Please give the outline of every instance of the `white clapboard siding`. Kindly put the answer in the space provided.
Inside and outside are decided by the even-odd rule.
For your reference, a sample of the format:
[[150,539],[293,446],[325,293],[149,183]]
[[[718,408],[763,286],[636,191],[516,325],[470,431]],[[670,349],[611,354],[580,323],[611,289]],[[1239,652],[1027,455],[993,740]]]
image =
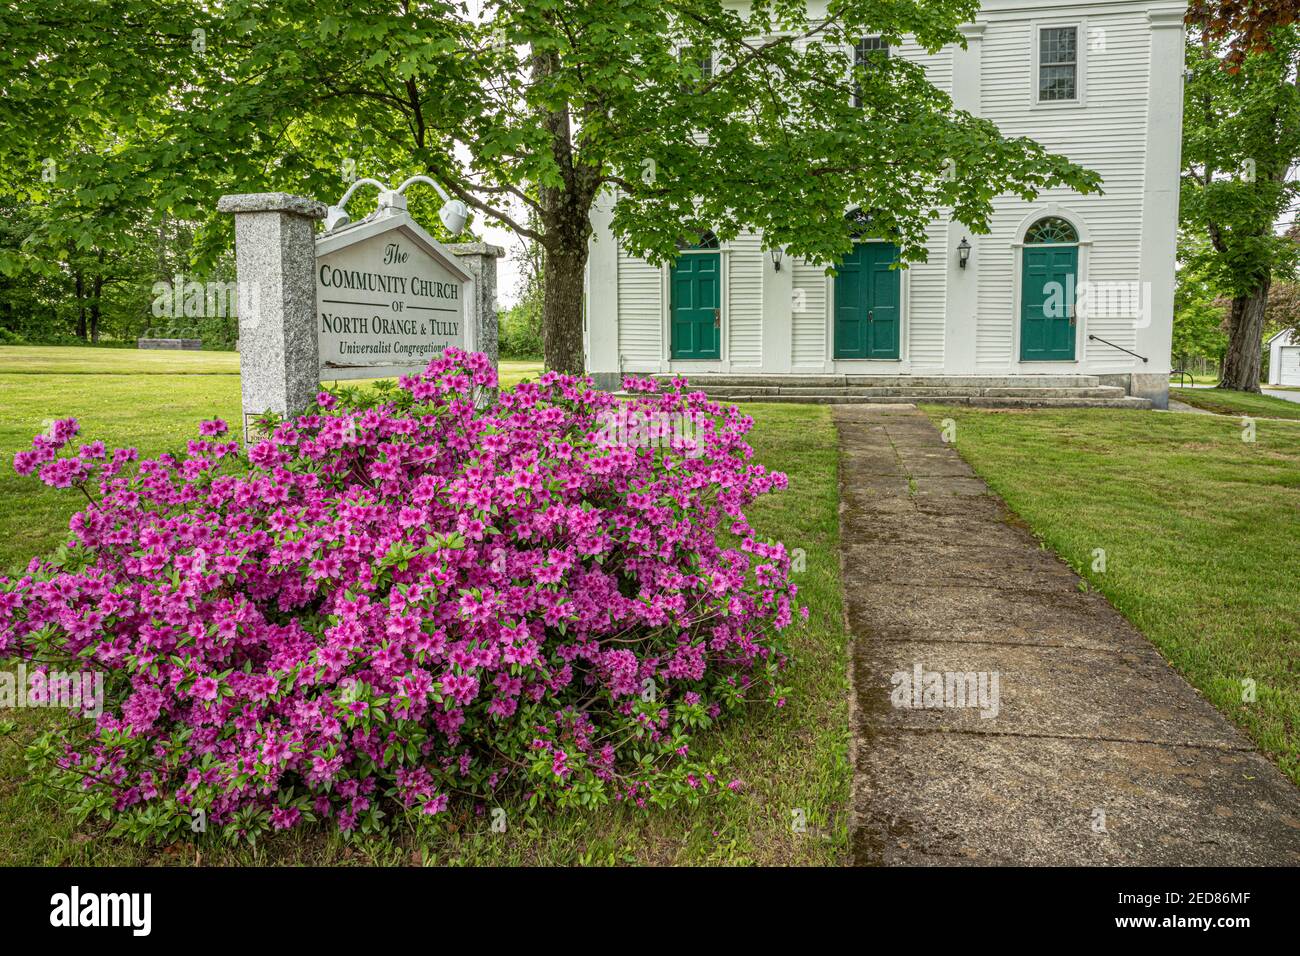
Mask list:
[[627,253],[620,244],[617,260],[618,280],[618,346],[621,364],[631,369],[659,363],[663,354],[662,274],[661,270]]
[[947,93],[952,92],[952,79],[953,47],[946,46],[932,54],[921,47],[910,36],[905,38],[899,47],[890,50],[890,56],[898,56],[919,64],[925,68],[927,78],[933,85]]
[[908,268],[910,292],[908,307],[908,354],[913,372],[943,372],[945,331],[947,318],[946,275],[948,265],[946,255],[948,222],[938,221],[931,224],[927,232],[927,261],[912,263]]
[[[943,372],[946,313],[946,257],[947,223],[940,221],[931,225],[927,238],[928,261],[910,264],[908,271],[909,290],[907,308],[907,354],[914,372]],[[923,49],[908,36],[892,54],[924,66],[929,81],[942,91],[952,93],[953,47],[947,46],[932,54]]]
[[792,267],[792,365],[794,369],[823,369],[827,354],[826,331],[828,327],[826,267],[795,258]]
[[728,243],[728,251],[723,257],[727,270],[727,287],[728,359],[732,367],[762,369],[762,330],[763,310],[762,291],[764,258],[759,233],[743,232]]
[[[1071,190],[1053,189],[1040,196],[1039,205],[1055,201],[1085,220],[1091,239],[1087,276],[1090,281],[1138,280],[1141,257],[1142,179],[1145,161],[1146,101],[1139,84],[1149,71],[1149,30],[1143,9],[1089,14],[1081,41],[1094,44],[1086,56],[1085,107],[1037,109],[1031,107],[1033,48],[1035,40],[1030,19],[1023,14],[1001,14],[993,18],[984,36],[981,76],[982,115],[996,123],[1005,136],[1030,136],[1051,152],[1060,153],[1102,175],[1105,195],[1081,196]],[[977,369],[982,372],[1004,372],[1015,359],[1012,353],[1015,316],[1015,233],[1028,210],[1020,200],[1005,196],[996,199],[991,234],[973,239],[980,272],[977,331]],[[1130,347],[1135,340],[1132,321],[1111,319],[1089,327],[1089,331]],[[1137,360],[1097,343],[1086,343],[1086,358],[1101,360],[1109,367],[1130,369]]]

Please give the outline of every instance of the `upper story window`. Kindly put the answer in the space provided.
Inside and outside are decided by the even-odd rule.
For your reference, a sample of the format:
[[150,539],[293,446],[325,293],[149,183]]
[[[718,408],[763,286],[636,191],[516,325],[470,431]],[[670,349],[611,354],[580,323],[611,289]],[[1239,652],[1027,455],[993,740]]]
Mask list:
[[1063,26],[1044,26],[1038,30],[1038,54],[1037,99],[1038,103],[1075,102],[1079,101],[1079,28],[1075,25]]
[[[869,66],[873,59],[887,59],[889,55],[889,48],[887,42],[880,36],[860,38],[854,45],[854,67],[859,68]],[[860,86],[855,82],[853,101],[854,107],[862,107],[862,100]]]
[[702,46],[689,46],[682,51],[682,62],[697,64],[701,77],[701,84],[707,84],[714,76],[714,61],[712,51]]

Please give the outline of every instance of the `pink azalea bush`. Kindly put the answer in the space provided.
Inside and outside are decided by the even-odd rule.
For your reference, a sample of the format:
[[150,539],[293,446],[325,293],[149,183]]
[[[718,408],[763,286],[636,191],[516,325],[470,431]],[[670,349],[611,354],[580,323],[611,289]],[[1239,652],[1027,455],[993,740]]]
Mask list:
[[[199,809],[231,839],[329,817],[343,831],[372,832],[396,811],[438,815],[456,800],[481,810],[511,793],[536,805],[673,804],[738,786],[692,754],[695,735],[752,700],[783,704],[781,632],[795,611],[786,550],[755,535],[743,510],[787,479],[751,462],[748,418],[682,389],[629,379],[627,402],[592,388],[588,380],[550,373],[482,402],[497,380],[485,356],[451,351],[365,408],[323,392],[313,412],[277,423],[245,453],[221,421],[205,422],[184,452],[140,461],[135,451],[90,443],[71,451],[78,424],[64,419],[15,457],[15,468],[57,488],[80,488],[91,504],[70,521],[71,539],[54,557],[33,560],[20,580],[0,579],[0,656],[19,656],[37,667],[101,671],[107,698],[99,718],[67,721],[32,748],[33,764],[77,798],[77,812],[113,818],[123,832],[160,839],[186,832]],[[632,411],[690,425],[669,442],[610,442],[608,423]]]

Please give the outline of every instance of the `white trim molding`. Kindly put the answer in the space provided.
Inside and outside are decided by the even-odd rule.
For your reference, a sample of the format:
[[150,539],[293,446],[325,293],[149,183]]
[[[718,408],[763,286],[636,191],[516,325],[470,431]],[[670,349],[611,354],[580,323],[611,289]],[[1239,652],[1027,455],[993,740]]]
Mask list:
[[[1082,215],[1057,203],[1049,203],[1031,210],[1018,226],[1015,240],[1010,247],[1013,260],[1012,273],[1014,282],[1010,367],[1019,372],[1049,372],[1063,368],[1078,369],[1086,365],[1087,333],[1087,316],[1077,314],[1078,289],[1087,281],[1092,240],[1086,221]],[[1075,324],[1075,355],[1073,359],[1026,361],[1021,359],[1020,343],[1022,319],[1023,287],[1023,251],[1026,246],[1024,239],[1030,227],[1036,222],[1047,217],[1061,218],[1070,223],[1079,235],[1076,243],[1044,244],[1049,247],[1055,245],[1077,247],[1079,251],[1077,273],[1075,277],[1075,312],[1077,320]]]
[[[1087,17],[1077,17],[1032,20],[1030,25],[1031,63],[1029,86],[1029,104],[1031,109],[1042,110],[1079,109],[1087,106],[1087,62],[1088,46],[1090,41]],[[1072,100],[1039,100],[1040,53],[1041,49],[1040,35],[1044,29],[1071,27],[1076,29],[1075,96]]]

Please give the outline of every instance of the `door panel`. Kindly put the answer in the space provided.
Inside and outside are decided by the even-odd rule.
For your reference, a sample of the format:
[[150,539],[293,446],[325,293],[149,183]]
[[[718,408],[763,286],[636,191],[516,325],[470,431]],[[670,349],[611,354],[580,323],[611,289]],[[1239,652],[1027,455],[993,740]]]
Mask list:
[[1052,361],[1073,360],[1076,356],[1076,312],[1075,308],[1078,254],[1077,247],[1030,246],[1023,249],[1022,284],[1022,311],[1020,337],[1020,360],[1025,361]]
[[1292,386],[1300,385],[1300,347],[1284,346],[1279,349],[1280,369],[1279,384]]
[[682,254],[671,268],[670,281],[671,353],[673,359],[720,359],[720,315],[721,289],[719,252]]
[[868,358],[899,359],[900,334],[899,311],[900,272],[890,267],[896,258],[894,247],[875,243],[876,248],[871,270],[872,284],[870,300],[867,304],[869,315],[868,329],[869,335]]
[[897,259],[897,247],[886,243],[858,243],[837,267],[834,283],[834,358],[899,359],[901,338],[900,293],[900,271],[890,267]]

